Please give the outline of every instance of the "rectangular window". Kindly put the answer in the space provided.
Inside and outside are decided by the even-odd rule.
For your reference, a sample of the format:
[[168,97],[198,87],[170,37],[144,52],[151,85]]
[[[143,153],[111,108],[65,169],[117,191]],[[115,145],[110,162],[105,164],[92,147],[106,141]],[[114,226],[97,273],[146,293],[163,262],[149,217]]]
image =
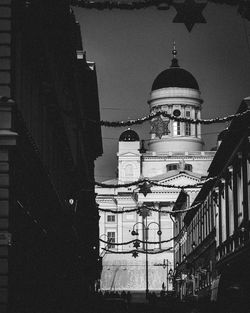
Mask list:
[[115,236],[115,232],[107,232],[107,234],[108,240],[107,240],[110,244],[109,243],[109,248],[116,248],[114,247],[116,246],[111,244],[114,243],[116,239]]
[[115,215],[107,215],[107,222],[115,222]]
[[186,117],[189,118],[190,118],[191,114],[190,116],[190,111],[186,111]]
[[[195,124],[195,137],[198,137],[198,126],[199,125]],[[195,112],[195,121],[198,117],[198,114],[199,113]]]
[[173,124],[173,134],[176,135],[180,135],[180,122],[178,121],[174,121]]
[[191,124],[186,122],[185,125],[185,136],[191,136]]

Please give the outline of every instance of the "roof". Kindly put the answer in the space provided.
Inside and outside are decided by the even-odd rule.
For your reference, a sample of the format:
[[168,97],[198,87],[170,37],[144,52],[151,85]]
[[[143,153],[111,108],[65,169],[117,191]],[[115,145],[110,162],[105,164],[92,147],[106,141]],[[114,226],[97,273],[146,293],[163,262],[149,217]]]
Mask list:
[[158,89],[171,87],[188,88],[198,90],[199,90],[199,86],[196,80],[192,74],[186,70],[182,68],[180,68],[178,64],[178,59],[174,58],[173,57],[171,67],[161,72],[156,78],[153,83],[151,91],[152,90],[153,91]]
[[176,176],[180,174],[185,174],[192,177],[200,179],[202,176],[203,175],[186,170],[173,170],[166,173],[151,177],[150,179],[156,181],[160,181],[172,177]]

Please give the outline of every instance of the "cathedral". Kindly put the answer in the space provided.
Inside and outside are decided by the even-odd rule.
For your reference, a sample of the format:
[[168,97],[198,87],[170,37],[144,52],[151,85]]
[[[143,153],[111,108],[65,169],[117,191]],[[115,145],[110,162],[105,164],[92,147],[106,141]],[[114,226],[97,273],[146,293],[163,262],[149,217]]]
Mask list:
[[[100,251],[103,267],[100,284],[101,290],[118,291],[124,290],[157,292],[163,288],[168,291],[172,291],[173,255],[173,235],[174,219],[168,212],[172,210],[174,204],[180,192],[181,188],[168,188],[161,185],[168,184],[176,186],[196,184],[207,177],[207,170],[216,151],[203,151],[203,144],[200,125],[171,120],[162,116],[156,116],[150,123],[150,138],[145,149],[145,141],[140,139],[137,133],[129,128],[120,134],[118,146],[118,178],[103,182],[108,185],[124,184],[147,178],[160,184],[151,186],[150,191],[144,192],[138,185],[119,188],[96,188],[97,197],[96,199],[100,209],[100,238],[110,244],[100,242]],[[202,104],[203,102],[197,81],[191,73],[179,66],[175,46],[172,52],[173,56],[170,67],[159,74],[153,82],[148,102],[150,114],[161,110],[175,116],[196,119],[201,117]],[[200,189],[190,186],[186,191],[190,205]],[[143,240],[137,248],[139,255],[128,252],[135,249],[135,245],[129,241],[136,239]],[[153,210],[146,209],[146,214],[138,214],[137,208],[153,208]],[[123,245],[117,245],[113,243],[127,243]],[[116,211],[123,212],[117,214]]]

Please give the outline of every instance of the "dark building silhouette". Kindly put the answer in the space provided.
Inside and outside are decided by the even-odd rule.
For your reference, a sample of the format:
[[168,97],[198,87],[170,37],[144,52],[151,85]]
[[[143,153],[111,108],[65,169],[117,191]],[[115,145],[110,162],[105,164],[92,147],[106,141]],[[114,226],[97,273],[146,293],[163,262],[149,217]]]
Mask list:
[[101,127],[90,120],[100,120],[95,64],[87,61],[83,52],[80,29],[70,8],[69,1],[63,0],[3,0],[0,5],[0,170],[0,313],[25,312],[76,312],[82,310],[94,289],[100,274],[98,212],[95,204],[94,181],[94,160],[102,154]]
[[[174,211],[187,208],[188,204],[186,193],[182,190],[173,209],[173,214],[175,218],[175,287],[177,296],[183,299],[196,299],[215,303],[220,312],[250,312],[250,302],[249,298],[250,288],[249,278],[250,274],[249,258],[250,254],[250,155],[249,133],[250,117],[249,112],[242,117],[233,119],[228,128],[221,133],[218,138],[219,145],[213,160],[208,170],[208,177],[216,178],[203,185],[193,202],[194,209],[186,213],[179,213]],[[243,100],[237,112],[239,114],[250,110],[250,97]]]

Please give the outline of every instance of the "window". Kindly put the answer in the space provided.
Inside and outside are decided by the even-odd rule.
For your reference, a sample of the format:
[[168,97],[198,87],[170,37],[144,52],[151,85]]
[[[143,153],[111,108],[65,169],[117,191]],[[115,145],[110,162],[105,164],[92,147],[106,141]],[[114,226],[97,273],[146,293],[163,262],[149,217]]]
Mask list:
[[[107,232],[108,241],[107,239],[107,241],[111,243],[114,243],[115,241],[115,232]],[[109,248],[115,248],[115,245],[109,244]]]
[[[195,137],[198,137],[198,130],[197,132],[198,127],[196,123],[195,126]],[[198,114],[199,113],[195,112],[195,121],[198,117]]]
[[178,169],[178,164],[168,164],[167,167],[167,171],[176,170]]
[[115,215],[107,215],[107,222],[115,222]]
[[190,164],[185,164],[185,170],[190,171],[192,171],[192,165]]
[[174,121],[173,124],[173,134],[176,135],[180,135],[180,122],[178,121]]
[[179,117],[181,114],[180,110],[176,109],[173,111],[173,115],[177,117]]
[[190,118],[191,114],[190,116],[190,111],[186,111],[186,117],[189,118]]
[[185,135],[187,136],[191,136],[191,124],[186,122],[185,123]]

